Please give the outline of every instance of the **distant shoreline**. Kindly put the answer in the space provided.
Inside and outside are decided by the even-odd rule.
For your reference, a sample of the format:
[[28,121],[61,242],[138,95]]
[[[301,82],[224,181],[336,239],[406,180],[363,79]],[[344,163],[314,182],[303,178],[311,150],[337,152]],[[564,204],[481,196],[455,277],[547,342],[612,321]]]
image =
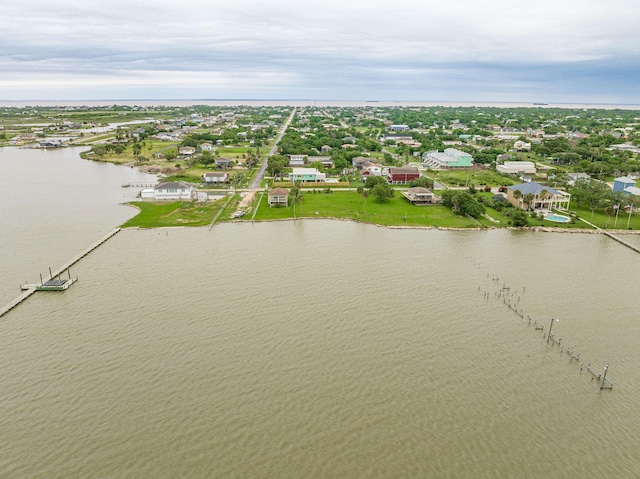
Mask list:
[[402,100],[346,100],[324,99],[106,99],[90,100],[0,100],[0,107],[48,107],[59,106],[70,107],[75,106],[98,107],[115,105],[124,106],[190,106],[195,105],[218,106],[299,106],[338,107],[388,107],[392,106],[405,107],[409,106],[436,107],[484,107],[507,108],[551,108],[574,109],[611,109],[640,110],[640,104],[589,103],[585,102],[555,102],[523,101],[516,102],[486,101],[472,101]]

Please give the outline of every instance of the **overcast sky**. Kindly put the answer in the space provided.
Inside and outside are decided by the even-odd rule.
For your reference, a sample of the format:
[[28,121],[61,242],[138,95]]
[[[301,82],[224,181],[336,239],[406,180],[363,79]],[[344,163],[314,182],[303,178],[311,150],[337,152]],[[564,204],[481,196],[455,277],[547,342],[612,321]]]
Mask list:
[[469,101],[640,103],[640,2],[636,0],[440,0],[319,0],[170,0],[55,0],[8,0],[0,3],[0,100],[167,99],[291,99]]

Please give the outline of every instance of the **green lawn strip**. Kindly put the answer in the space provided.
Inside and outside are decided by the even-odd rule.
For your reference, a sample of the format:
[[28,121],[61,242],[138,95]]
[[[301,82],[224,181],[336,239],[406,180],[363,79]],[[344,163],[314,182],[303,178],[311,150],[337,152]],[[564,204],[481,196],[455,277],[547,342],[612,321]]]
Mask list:
[[[575,202],[571,200],[570,207],[570,211],[575,212],[576,215],[597,226],[604,229],[618,229],[622,230],[627,229],[631,229],[635,230],[640,229],[640,215],[637,213],[632,213],[629,221],[629,216],[628,212],[622,208],[621,209],[618,216],[617,225],[615,219],[615,215],[613,215],[609,218],[602,210],[594,210],[593,219],[591,210],[583,205],[580,209]],[[577,223],[583,227],[588,227],[585,223],[578,221]],[[627,227],[628,220],[629,222],[629,227]]]
[[[366,206],[362,196],[354,192],[336,192],[331,194],[317,193],[305,193],[302,204],[296,205],[296,217],[301,218],[343,218],[357,220],[362,222],[392,226],[433,226],[457,228],[470,228],[479,226],[469,218],[454,215],[450,208],[442,206],[425,206],[419,207],[409,204],[399,193],[386,203],[378,203],[371,197],[366,200]],[[293,218],[293,207],[280,208],[270,207],[264,201],[255,215],[256,220],[269,220]],[[480,222],[483,226],[489,226],[494,224],[483,218]]]
[[208,225],[214,216],[222,207],[223,201],[218,200],[210,203],[180,202],[163,203],[143,202],[131,202],[130,204],[139,208],[140,210],[139,214],[122,225],[122,228],[134,227],[145,228],[176,226],[201,226]]

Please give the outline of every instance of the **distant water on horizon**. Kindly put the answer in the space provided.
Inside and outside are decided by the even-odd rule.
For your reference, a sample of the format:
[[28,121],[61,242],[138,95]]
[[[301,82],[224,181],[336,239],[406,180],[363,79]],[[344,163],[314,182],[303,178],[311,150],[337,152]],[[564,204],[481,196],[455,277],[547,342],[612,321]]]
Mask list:
[[77,106],[98,107],[114,105],[127,106],[171,106],[178,107],[195,105],[218,106],[240,106],[265,107],[288,106],[302,107],[307,106],[330,107],[362,107],[373,106],[390,107],[394,106],[401,107],[473,107],[520,108],[529,107],[579,109],[611,109],[640,110],[640,104],[627,104],[555,102],[548,102],[542,101],[526,102],[464,101],[423,101],[403,100],[399,101],[389,100],[338,100],[316,99],[127,99],[106,99],[104,100],[0,100],[0,107],[70,106]]

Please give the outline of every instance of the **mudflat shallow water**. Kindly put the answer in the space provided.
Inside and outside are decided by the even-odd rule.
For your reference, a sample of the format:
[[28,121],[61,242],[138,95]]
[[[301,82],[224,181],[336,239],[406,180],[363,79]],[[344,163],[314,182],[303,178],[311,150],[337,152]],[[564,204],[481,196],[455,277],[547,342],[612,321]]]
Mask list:
[[[129,230],[121,232],[74,267],[81,280],[65,293],[37,294],[0,320],[0,477],[168,477],[599,477],[636,478],[640,473],[640,364],[636,274],[638,255],[605,237],[594,235],[485,231],[393,230],[345,222],[314,220],[258,224],[225,224],[209,229]],[[3,278],[13,277],[27,263],[37,274],[40,256],[58,266],[133,213],[113,198],[97,205],[73,202],[39,216],[43,232],[67,221],[70,230],[45,243],[29,227],[15,226],[3,248]],[[29,190],[39,201],[3,211],[3,225],[21,225],[20,216],[36,215],[43,202],[36,194],[44,189]],[[614,389],[601,391],[586,369],[589,362],[597,373],[609,362]],[[543,337],[553,316],[561,320],[552,327],[565,348],[547,343]],[[1,292],[10,299],[16,294],[7,281]],[[504,302],[510,302],[525,317],[515,314]],[[125,182],[118,172],[111,185]],[[571,360],[569,349],[582,359]]]

